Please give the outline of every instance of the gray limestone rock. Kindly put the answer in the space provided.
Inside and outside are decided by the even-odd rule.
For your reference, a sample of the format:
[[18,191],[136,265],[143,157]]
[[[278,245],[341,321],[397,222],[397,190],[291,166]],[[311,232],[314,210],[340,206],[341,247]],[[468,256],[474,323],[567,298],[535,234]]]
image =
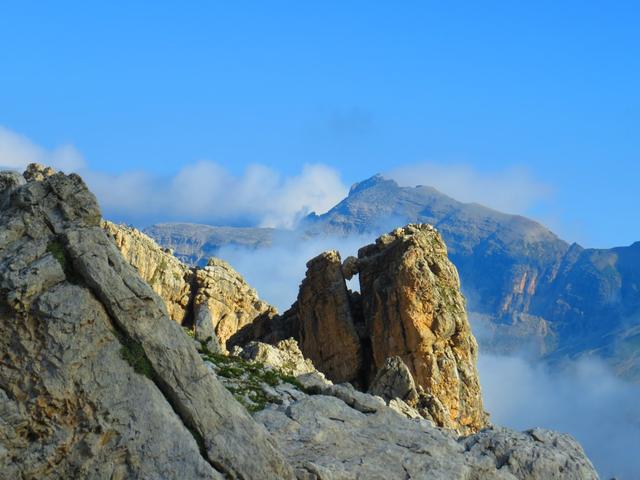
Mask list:
[[380,396],[387,401],[394,399],[400,399],[411,404],[415,404],[418,399],[418,394],[414,380],[408,368],[399,356],[395,356],[386,359],[382,367],[377,373],[374,379],[369,386],[369,393]]
[[473,436],[459,439],[454,434],[436,427],[424,420],[412,420],[404,417],[387,407],[378,408],[375,412],[365,413],[350,407],[337,397],[315,394],[284,406],[274,405],[256,414],[255,418],[266,426],[294,466],[298,478],[310,478],[318,480],[395,479],[431,480],[535,480],[565,479],[570,480],[597,480],[598,476],[579,445],[568,436],[540,430],[535,433],[518,433],[502,429],[487,429]]
[[12,187],[0,217],[0,416],[0,478],[177,478],[293,478],[293,473],[264,428],[257,425],[204,365],[192,342],[169,317],[164,303],[124,259],[109,236],[100,227],[100,212],[94,197],[77,175],[56,174],[42,168],[30,167],[25,175],[28,183]]

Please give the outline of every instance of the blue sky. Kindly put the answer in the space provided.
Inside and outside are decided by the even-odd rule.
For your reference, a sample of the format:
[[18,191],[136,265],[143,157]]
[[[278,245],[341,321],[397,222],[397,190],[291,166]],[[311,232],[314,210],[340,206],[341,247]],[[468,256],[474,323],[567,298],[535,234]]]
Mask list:
[[233,178],[245,176],[249,165],[261,164],[281,176],[273,188],[289,185],[285,179],[302,175],[303,164],[326,166],[337,171],[344,186],[377,173],[420,164],[467,169],[493,189],[492,176],[508,181],[514,169],[523,174],[539,193],[516,209],[542,220],[567,239],[591,246],[625,245],[640,239],[638,216],[640,161],[640,5],[636,2],[327,2],[108,2],[5,2],[0,7],[0,125],[46,149],[72,144],[93,170],[112,176],[135,170],[169,177],[203,160],[214,162]]

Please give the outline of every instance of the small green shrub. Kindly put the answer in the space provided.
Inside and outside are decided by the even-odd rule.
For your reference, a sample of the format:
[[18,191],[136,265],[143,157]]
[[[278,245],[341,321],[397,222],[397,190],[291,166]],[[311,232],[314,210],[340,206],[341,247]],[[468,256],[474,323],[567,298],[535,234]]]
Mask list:
[[153,380],[155,373],[154,369],[145,352],[142,346],[136,341],[127,336],[120,334],[118,336],[122,345],[120,351],[120,353],[123,359],[132,366],[135,372]]
[[62,244],[59,241],[55,240],[49,243],[47,247],[47,251],[52,254],[52,255],[58,262],[64,271],[66,272],[68,266],[68,262],[66,256],[66,252]]

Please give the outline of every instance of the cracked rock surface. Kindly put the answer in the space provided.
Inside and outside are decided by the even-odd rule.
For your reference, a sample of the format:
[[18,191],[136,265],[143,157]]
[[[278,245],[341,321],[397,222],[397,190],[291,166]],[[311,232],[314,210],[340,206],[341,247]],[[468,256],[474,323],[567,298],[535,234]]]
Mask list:
[[264,428],[255,423],[203,363],[193,343],[169,317],[164,303],[130,266],[101,227],[101,215],[94,197],[77,175],[65,175],[32,164],[22,179],[11,173],[0,173],[0,197],[3,207],[0,213],[0,478],[141,478],[145,479],[196,478],[293,478],[292,471]]

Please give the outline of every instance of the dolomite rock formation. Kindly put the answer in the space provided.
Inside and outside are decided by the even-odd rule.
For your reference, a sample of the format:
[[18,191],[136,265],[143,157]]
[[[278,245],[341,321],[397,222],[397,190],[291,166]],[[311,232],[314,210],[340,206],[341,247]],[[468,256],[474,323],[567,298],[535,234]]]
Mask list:
[[[286,316],[271,318],[251,325],[236,335],[234,342],[257,340],[273,343],[281,339],[278,334],[293,336],[299,340],[301,351],[333,382],[349,382],[365,390],[373,386],[375,392],[384,393],[385,386],[381,385],[380,373],[389,367],[388,362],[395,357],[407,368],[414,385],[407,381],[406,387],[416,391],[410,394],[410,405],[440,426],[466,434],[476,432],[487,424],[487,416],[483,408],[477,369],[477,344],[468,322],[457,271],[448,258],[445,244],[433,226],[411,224],[378,238],[375,243],[361,248],[357,259],[349,256],[342,265],[339,253],[332,251],[321,254],[308,262],[306,275],[301,285],[297,301]],[[345,279],[359,273],[361,293],[347,291]]]
[[[309,479],[318,480],[377,479],[494,480],[598,479],[580,446],[570,437],[539,429],[521,433],[494,428],[463,438],[435,426],[414,413],[399,397],[388,401],[356,390],[350,383],[334,384],[315,371],[311,362],[303,357],[294,340],[284,340],[275,345],[247,344],[240,359],[196,351],[196,345],[168,315],[166,305],[123,256],[105,230],[95,199],[78,176],[59,174],[34,164],[23,177],[14,173],[0,173],[0,407],[0,478],[219,479]],[[238,388],[266,389],[259,401],[271,401],[252,418],[216,378],[215,371]],[[385,361],[372,385],[389,385],[398,396],[409,369],[398,356]],[[300,325],[294,310],[280,317],[255,321],[264,329],[272,322],[278,324],[277,336]],[[358,338],[366,334],[355,296],[348,296]],[[247,359],[268,364],[286,375],[248,366]],[[153,270],[143,258],[138,258],[139,269]],[[215,369],[209,361],[213,359],[224,362]],[[256,371],[267,384],[257,382]]]
[[211,325],[222,346],[226,345],[228,339],[239,330],[260,317],[272,317],[277,313],[274,307],[260,300],[255,290],[246,283],[240,274],[233,269],[227,262],[216,258],[211,258],[203,269],[195,269],[195,292],[193,304],[196,332],[205,326]]
[[363,359],[361,343],[353,319],[349,296],[342,271],[340,255],[335,251],[329,251],[321,254],[308,262],[306,276],[300,287],[297,304],[300,346],[305,355],[317,365],[321,365],[321,369],[333,382],[357,382]]
[[263,427],[259,427],[206,367],[192,343],[176,323],[170,320],[164,303],[123,258],[110,237],[100,227],[101,215],[94,197],[76,174],[67,176],[38,166],[30,166],[23,179],[13,173],[1,173],[0,250],[0,478],[136,478],[159,479],[200,478],[204,479],[293,478],[292,471]]
[[125,259],[136,269],[138,273],[164,301],[170,317],[179,324],[194,328],[198,340],[209,340],[210,350],[225,350],[227,340],[241,328],[262,317],[273,317],[276,313],[275,308],[260,299],[257,294],[229,264],[217,258],[210,258],[205,268],[189,267],[178,260],[170,251],[161,248],[149,237],[134,228],[103,221],[101,226],[112,238]]
[[456,428],[463,432],[477,431],[486,424],[486,415],[483,408],[477,370],[477,344],[468,322],[457,272],[453,264],[448,260],[446,247],[440,236],[433,227],[423,224],[406,226],[381,237],[373,244],[362,248],[358,253],[358,265],[363,314],[371,347],[372,368],[376,372],[382,368],[387,358],[398,356],[407,365],[416,383],[439,404],[435,417],[439,424]]
[[184,323],[189,314],[189,310],[193,279],[194,275],[192,270],[181,262],[165,249],[160,248],[151,238],[134,228],[103,221],[102,226],[104,230],[112,236],[123,257],[136,269],[138,273],[164,301],[170,316],[173,320],[180,324]]

